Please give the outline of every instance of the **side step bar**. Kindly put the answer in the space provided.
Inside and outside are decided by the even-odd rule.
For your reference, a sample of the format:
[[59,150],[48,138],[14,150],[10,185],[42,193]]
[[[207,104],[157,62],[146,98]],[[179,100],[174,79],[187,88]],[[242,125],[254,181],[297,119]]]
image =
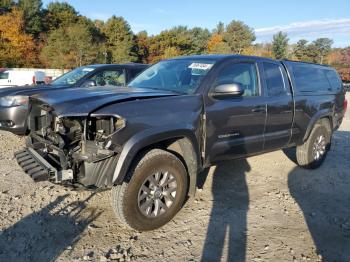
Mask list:
[[26,173],[36,182],[41,181],[45,181],[57,178],[57,170],[32,148],[26,148],[20,151],[19,151],[14,154],[17,161],[24,171]]

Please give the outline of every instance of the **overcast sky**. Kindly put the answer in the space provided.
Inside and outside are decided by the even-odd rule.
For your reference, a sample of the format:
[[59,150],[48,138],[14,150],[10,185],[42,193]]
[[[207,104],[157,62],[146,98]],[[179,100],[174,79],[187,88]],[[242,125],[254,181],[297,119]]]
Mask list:
[[[272,40],[272,35],[279,31],[287,32],[291,42],[297,42],[301,37],[311,41],[320,37],[328,37],[333,39],[335,47],[350,46],[350,0],[300,0],[286,1],[270,0],[266,1],[250,0],[179,0],[170,1],[162,0],[149,0],[145,1],[139,0],[101,0],[97,1],[85,0],[68,0],[67,2],[74,6],[78,12],[93,19],[107,20],[111,15],[123,16],[130,24],[134,32],[145,30],[152,34],[156,34],[163,30],[178,25],[184,25],[190,27],[198,26],[213,29],[220,20],[226,24],[234,19],[243,21],[255,30],[258,42],[268,42]],[[44,0],[45,5],[52,1]]]

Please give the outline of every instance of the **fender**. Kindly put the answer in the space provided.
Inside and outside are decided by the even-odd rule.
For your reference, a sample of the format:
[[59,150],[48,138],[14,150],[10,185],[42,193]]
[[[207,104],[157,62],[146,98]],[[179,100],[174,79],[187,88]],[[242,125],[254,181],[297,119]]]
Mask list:
[[307,140],[311,133],[317,121],[322,118],[328,118],[330,121],[331,126],[333,126],[333,113],[330,108],[329,108],[318,111],[312,118],[311,118],[307,127],[305,134],[303,138],[303,142],[305,142]]
[[191,195],[194,187],[194,191],[196,184],[194,180],[196,180],[197,172],[198,168],[198,164],[200,160],[199,146],[198,141],[194,132],[195,129],[191,126],[184,126],[180,128],[178,124],[173,126],[173,125],[162,128],[153,129],[149,129],[135,135],[128,140],[123,147],[122,152],[121,152],[113,175],[112,184],[120,184],[124,179],[131,165],[133,160],[139,151],[146,147],[168,139],[177,138],[187,138],[191,142],[196,164],[195,170],[189,170],[190,182],[190,193]]

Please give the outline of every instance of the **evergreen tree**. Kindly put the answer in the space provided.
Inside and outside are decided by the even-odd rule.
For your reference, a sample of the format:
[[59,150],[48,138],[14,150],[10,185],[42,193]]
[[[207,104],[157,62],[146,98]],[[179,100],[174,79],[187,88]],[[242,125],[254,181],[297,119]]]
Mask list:
[[4,13],[11,10],[11,9],[15,4],[16,3],[12,0],[0,0],[0,14],[3,13]]
[[74,7],[65,2],[51,2],[47,7],[47,9],[45,13],[45,28],[48,32],[49,31],[57,29],[62,26],[63,27],[67,27],[77,22],[79,16],[78,12],[74,9]]
[[316,47],[318,55],[318,63],[323,64],[325,57],[330,53],[332,44],[333,44],[333,40],[332,40],[328,38],[317,38],[313,43],[314,46]]
[[61,27],[58,29],[51,31],[46,45],[43,49],[41,55],[42,61],[47,65],[53,68],[72,68],[83,65],[90,64],[96,61],[97,49],[96,45],[94,44],[92,35],[89,29],[86,25],[82,24],[75,24],[68,27]]
[[231,49],[232,52],[235,53],[240,54],[245,48],[249,47],[256,38],[253,29],[248,26],[242,22],[233,20],[231,23],[226,26],[226,30],[223,34],[223,39],[228,45]]
[[18,6],[21,11],[23,11],[24,18],[25,24],[25,31],[30,34],[34,35],[36,38],[43,30],[43,20],[42,1],[40,0],[19,0],[18,2]]
[[289,39],[288,39],[287,35],[280,31],[281,32],[279,32],[273,36],[272,50],[275,58],[278,59],[283,59],[287,58],[287,53],[288,43]]
[[307,47],[308,41],[304,39],[302,39],[297,42],[295,47],[293,51],[293,53],[297,59],[301,61],[305,61],[308,55],[308,45]]
[[207,48],[207,44],[211,36],[209,30],[198,27],[194,27],[188,31],[190,44],[190,54],[201,54],[205,53]]
[[216,27],[213,31],[214,34],[222,35],[225,31],[225,27],[223,22],[219,22]]
[[121,17],[112,16],[106,23],[103,29],[103,33],[105,34],[106,38],[106,51],[110,54],[111,60],[110,62],[115,63],[120,63],[133,62],[137,60],[137,55],[135,52],[135,44],[133,34],[128,23]]

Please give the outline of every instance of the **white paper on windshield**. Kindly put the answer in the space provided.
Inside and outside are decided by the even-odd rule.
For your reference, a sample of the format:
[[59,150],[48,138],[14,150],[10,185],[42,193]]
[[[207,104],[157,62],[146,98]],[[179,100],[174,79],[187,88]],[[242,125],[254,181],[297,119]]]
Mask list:
[[83,68],[83,71],[90,72],[94,70],[93,68]]
[[213,65],[214,64],[198,63],[193,63],[187,68],[196,69],[205,70],[209,70]]

